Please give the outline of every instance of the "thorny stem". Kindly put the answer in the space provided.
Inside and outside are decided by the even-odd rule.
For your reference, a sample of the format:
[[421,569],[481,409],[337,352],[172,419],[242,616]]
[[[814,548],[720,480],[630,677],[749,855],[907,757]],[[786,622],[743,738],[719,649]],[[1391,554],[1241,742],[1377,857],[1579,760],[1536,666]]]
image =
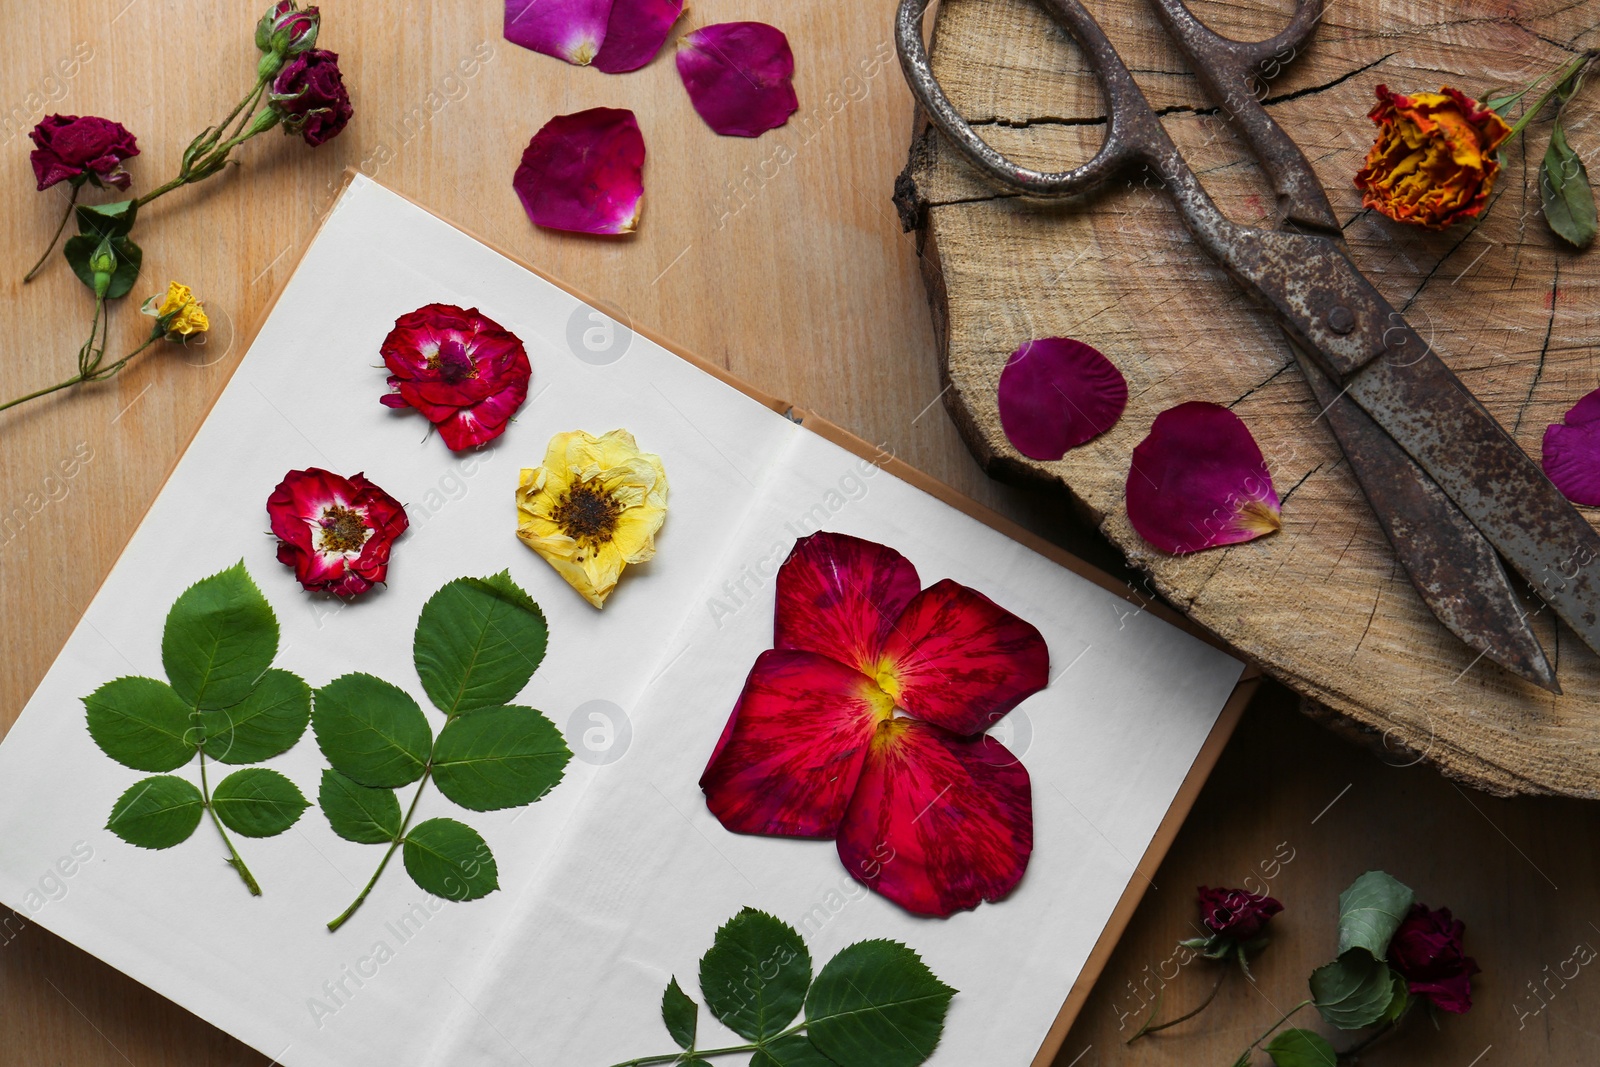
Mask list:
[[53,250],[63,231],[67,222],[71,218],[81,186],[75,184],[64,213],[52,239],[37,262],[33,266],[25,276],[23,280],[24,284],[29,283],[42,267]]
[[1220,969],[1209,993],[1199,1005],[1190,1011],[1166,1022],[1150,1026],[1150,1019],[1154,1018],[1155,1011],[1159,1006],[1159,1001],[1144,1025],[1127,1040],[1126,1044],[1130,1044],[1144,1035],[1157,1032],[1178,1024],[1196,1016],[1206,1008],[1216,997],[1223,979],[1228,971]]
[[801,1022],[777,1035],[757,1043],[708,1050],[692,1049],[637,1058],[613,1065],[613,1067],[646,1067],[650,1065],[688,1062],[691,1058],[700,1058],[764,1050],[767,1044],[800,1032],[805,1028],[806,1023]]
[[418,789],[405,816],[399,833],[392,842],[374,873],[354,901],[338,916],[326,924],[330,932],[335,931],[357,911],[373,888],[395,852],[404,841],[406,833],[410,826],[425,787],[431,775],[432,761],[430,755],[430,760],[418,785]]
[[[248,139],[248,135],[241,133],[255,110],[255,106],[265,89],[267,79],[258,79],[256,83],[214,130],[212,142],[206,146],[205,155],[199,159],[192,159],[178,176],[139,198],[136,203],[141,208],[152,201],[194,180],[191,176],[196,169],[203,171],[205,176],[211,176],[207,168],[225,158],[232,149]],[[240,119],[232,137],[218,145],[215,140],[236,117]]]
[[1250,1045],[1243,1051],[1235,1062],[1248,1062],[1249,1055],[1276,1030],[1294,1014],[1313,1003],[1312,999],[1308,998],[1302,1001],[1284,1013],[1263,1033]]
[[261,889],[235,848],[216,813],[207,782],[205,754],[203,748],[197,747],[199,754],[201,786],[203,803],[231,855],[229,862],[240,875],[252,895],[258,896],[262,895]]

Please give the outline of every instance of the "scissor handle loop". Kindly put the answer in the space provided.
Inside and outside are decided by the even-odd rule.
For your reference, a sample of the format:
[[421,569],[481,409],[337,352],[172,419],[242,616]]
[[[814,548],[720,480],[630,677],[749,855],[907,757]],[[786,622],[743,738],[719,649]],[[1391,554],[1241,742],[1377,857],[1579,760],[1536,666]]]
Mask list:
[[1184,0],[1151,0],[1168,31],[1176,38],[1186,55],[1213,57],[1225,55],[1238,71],[1254,73],[1270,79],[1297,54],[1300,48],[1315,29],[1324,12],[1324,0],[1296,0],[1295,12],[1288,26],[1273,37],[1259,42],[1239,41],[1217,33],[1193,15]]

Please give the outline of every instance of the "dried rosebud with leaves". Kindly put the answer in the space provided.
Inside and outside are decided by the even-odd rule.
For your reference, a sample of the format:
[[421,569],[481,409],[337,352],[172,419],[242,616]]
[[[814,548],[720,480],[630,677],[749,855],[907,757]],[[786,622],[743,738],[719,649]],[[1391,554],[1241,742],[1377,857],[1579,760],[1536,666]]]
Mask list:
[[280,66],[283,58],[298,55],[314,47],[320,28],[320,11],[315,6],[300,10],[294,0],[278,0],[258,21],[255,32],[255,46],[269,57],[277,57]]

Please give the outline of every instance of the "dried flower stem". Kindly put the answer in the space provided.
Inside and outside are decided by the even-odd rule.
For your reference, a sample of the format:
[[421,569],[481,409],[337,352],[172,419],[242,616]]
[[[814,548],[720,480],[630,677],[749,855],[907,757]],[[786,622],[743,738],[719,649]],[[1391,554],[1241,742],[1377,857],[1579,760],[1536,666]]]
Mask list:
[[120,372],[131,360],[163,336],[159,324],[145,341],[119,360],[105,367],[99,366],[104,354],[104,339],[98,349],[93,348],[96,331],[102,332],[106,321],[101,315],[102,302],[97,302],[96,314],[91,329],[91,339],[79,350],[79,373],[65,381],[43,388],[0,404],[0,412],[23,403],[81,383],[105,380]]
[[1131,1044],[1143,1036],[1163,1030],[1193,1018],[1210,1005],[1218,994],[1223,979],[1228,972],[1220,969],[1210,991],[1200,1004],[1188,1012],[1175,1018],[1159,1024],[1151,1025],[1160,1002],[1159,992],[1150,1014],[1139,1030],[1124,1043]]
[[29,283],[42,267],[54,249],[63,232],[67,222],[72,216],[81,187],[79,184],[73,184],[71,194],[64,213],[52,239],[42,255],[25,276],[23,280],[24,284]]
[[[268,78],[258,77],[256,82],[219,124],[208,128],[192,142],[185,154],[185,161],[177,177],[138,198],[136,206],[141,207],[173,190],[202,180],[221,170],[232,149],[268,127],[251,122],[267,84]],[[232,136],[218,144],[227,128],[237,118]]]

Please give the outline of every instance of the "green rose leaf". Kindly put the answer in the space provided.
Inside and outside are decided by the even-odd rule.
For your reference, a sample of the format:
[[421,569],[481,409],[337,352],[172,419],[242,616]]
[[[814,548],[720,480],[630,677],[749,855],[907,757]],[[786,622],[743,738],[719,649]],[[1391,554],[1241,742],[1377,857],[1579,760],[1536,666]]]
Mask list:
[[1410,1005],[1411,1001],[1407,979],[1398,972],[1391,969],[1391,978],[1393,985],[1392,998],[1382,1017],[1382,1021],[1387,1022],[1398,1021]]
[[891,940],[869,940],[846,947],[824,966],[806,998],[807,1032],[813,1045],[842,1067],[915,1067],[930,1057],[938,1043],[950,1001],[957,991],[939,980],[912,949]]
[[63,255],[81,282],[92,291],[94,287],[94,270],[91,261],[102,239],[95,235],[80,234],[69,238],[63,243]]
[[399,837],[403,823],[400,803],[392,790],[364,786],[332,769],[324,769],[318,797],[319,804],[335,833],[346,840],[370,844],[391,842]]
[[1384,1017],[1394,998],[1392,973],[1384,962],[1375,958],[1364,948],[1354,948],[1344,953],[1335,961],[1318,968],[1312,973],[1309,982],[1315,1006],[1325,1021],[1342,1029],[1353,1030],[1372,1025]]
[[218,817],[226,826],[245,836],[258,838],[274,836],[285,831],[296,822],[309,803],[296,785],[281,773],[267,768],[248,768],[232,773],[219,783],[212,794],[212,806]]
[[1543,212],[1550,229],[1569,244],[1577,248],[1586,247],[1595,237],[1597,224],[1595,199],[1582,157],[1571,148],[1559,117],[1552,129],[1550,140],[1540,166],[1539,183]]
[[432,747],[432,732],[420,707],[407,692],[369,674],[353,673],[341,676],[316,691],[311,722],[319,747],[335,770],[369,787],[397,787],[417,781],[423,775]]
[[541,609],[503,572],[486,579],[460,578],[445,585],[424,605],[416,627],[414,641],[414,664],[430,700],[451,718],[469,710],[509,704],[524,687],[543,658],[549,634]]
[[435,896],[456,901],[468,901],[478,899],[499,888],[495,860],[486,843],[476,831],[462,823],[446,818],[435,818],[416,825],[406,834],[403,852],[405,868],[418,886]]
[[133,769],[153,772],[174,770],[188,762],[195,755],[197,734],[193,728],[190,707],[171,687],[157,680],[143,677],[123,677],[107,683],[83,699],[86,708],[88,729],[93,740],[108,756]]
[[138,279],[142,263],[142,249],[128,237],[112,237],[111,244],[116,259],[109,286],[105,294],[106,299],[117,299],[127,295],[132,289]]
[[1320,1035],[1312,1031],[1303,1029],[1290,1029],[1277,1035],[1265,1048],[1276,1067],[1337,1067],[1337,1056],[1330,1043]]
[[278,642],[278,624],[270,606],[241,563],[194,584],[179,597],[168,614],[162,641],[162,662],[173,689],[188,702],[202,709],[216,709],[235,705],[247,697],[275,658]]
[[696,1040],[698,1005],[682,991],[674,976],[664,991],[661,1008],[664,1023],[673,1040],[684,1049],[692,1049]]
[[812,975],[810,956],[799,934],[792,927],[768,914],[746,907],[717,931],[712,948],[700,960],[700,986],[707,1006],[716,1018],[747,1040],[763,1041],[783,1032],[803,1007]]
[[259,762],[282,753],[296,744],[305,731],[311,712],[311,689],[301,678],[287,671],[270,668],[247,697],[230,707],[201,712],[205,754],[225,764],[247,764]]
[[822,1054],[805,1035],[791,1035],[778,1039],[766,1045],[764,1049],[755,1053],[750,1062],[750,1067],[840,1067],[835,1062]]
[[1365,948],[1373,958],[1380,960],[1386,958],[1388,944],[1413,903],[1413,891],[1383,871],[1369,871],[1359,877],[1339,897],[1340,906],[1338,952],[1342,958],[1351,948]]
[[524,805],[538,800],[561,780],[571,754],[559,730],[540,711],[516,706],[475,709],[450,720],[441,731],[433,755],[433,778],[446,797],[469,810],[486,811]]
[[129,844],[148,849],[163,849],[179,844],[192,834],[202,817],[203,803],[200,791],[186,780],[171,775],[162,775],[142,779],[124,792],[113,807],[106,827]]
[[137,200],[131,200],[95,205],[78,204],[75,213],[79,234],[96,238],[125,236],[130,233],[137,214]]

